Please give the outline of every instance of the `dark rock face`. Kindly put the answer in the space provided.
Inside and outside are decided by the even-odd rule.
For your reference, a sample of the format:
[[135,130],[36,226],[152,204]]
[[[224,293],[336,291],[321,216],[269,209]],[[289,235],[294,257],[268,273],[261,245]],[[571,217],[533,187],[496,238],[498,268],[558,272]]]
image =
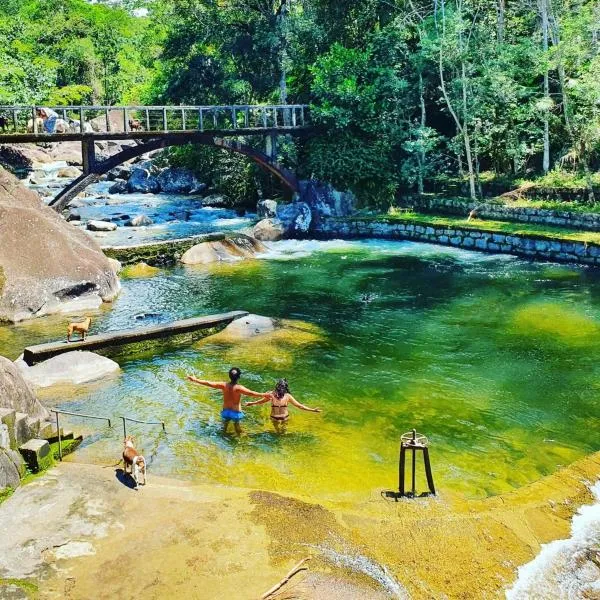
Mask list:
[[300,188],[300,200],[309,206],[313,214],[313,227],[317,226],[320,222],[321,218],[334,217],[347,217],[355,213],[356,198],[351,192],[340,192],[334,189],[330,184],[326,184],[313,180],[304,180],[299,182]]
[[96,296],[105,301],[113,300],[120,288],[119,282],[109,262],[96,243],[84,232],[68,223],[52,209],[44,206],[36,193],[23,187],[18,180],[0,167],[0,320],[15,322],[60,311],[63,300],[56,294],[77,285],[83,285],[82,290],[94,286]]
[[160,191],[165,193],[180,194],[189,194],[200,185],[195,176],[189,169],[181,168],[170,168],[162,170],[158,177],[158,182],[160,187]]
[[310,229],[313,217],[311,208],[306,202],[296,202],[285,205],[277,205],[277,218],[282,224],[285,230],[285,237],[292,237],[305,235]]
[[160,190],[160,185],[157,178],[147,169],[141,166],[145,163],[141,163],[135,166],[127,183],[127,191],[131,193],[158,193]]
[[109,188],[108,193],[111,194],[123,194],[128,192],[128,186],[127,181],[121,179],[117,179],[113,185]]

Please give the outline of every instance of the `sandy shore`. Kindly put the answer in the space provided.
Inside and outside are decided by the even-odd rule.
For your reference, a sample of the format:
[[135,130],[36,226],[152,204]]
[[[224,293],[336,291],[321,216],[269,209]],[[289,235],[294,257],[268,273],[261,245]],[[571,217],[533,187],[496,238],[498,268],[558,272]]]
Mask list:
[[514,581],[516,568],[537,555],[541,543],[568,536],[570,520],[577,507],[591,501],[587,485],[600,475],[600,452],[535,483],[505,495],[475,502],[443,494],[438,498],[395,503],[382,500],[376,490],[360,504],[325,506],[268,492],[198,485],[150,476],[149,485],[137,491],[129,488],[116,468],[64,462],[39,479],[22,488],[0,507],[0,597],[25,598],[24,582],[33,583],[39,591],[29,593],[41,598],[224,598],[255,599],[281,579],[296,561],[311,555],[310,569],[293,579],[293,587],[279,598],[377,599],[382,598],[479,598],[502,597],[504,589]]

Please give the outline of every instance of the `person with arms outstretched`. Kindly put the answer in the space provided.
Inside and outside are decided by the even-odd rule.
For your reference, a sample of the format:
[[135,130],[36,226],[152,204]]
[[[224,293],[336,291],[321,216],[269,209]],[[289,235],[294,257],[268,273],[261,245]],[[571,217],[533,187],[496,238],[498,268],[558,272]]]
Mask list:
[[235,430],[238,435],[242,434],[241,424],[244,414],[241,409],[241,395],[245,395],[264,399],[268,399],[272,396],[270,392],[264,393],[255,392],[237,383],[241,375],[241,369],[234,367],[229,370],[230,382],[214,382],[200,379],[188,374],[187,379],[195,383],[216,389],[221,390],[223,394],[223,407],[221,412],[221,416],[223,420],[223,433],[226,433],[230,422],[233,422]]
[[261,400],[256,401],[244,404],[247,407],[262,404],[271,400],[271,413],[270,417],[277,434],[285,433],[289,416],[288,407],[288,403],[305,411],[318,413],[322,412],[320,408],[311,408],[304,405],[297,401],[290,393],[288,383],[286,379],[280,379],[277,383],[274,391],[270,394],[263,395]]

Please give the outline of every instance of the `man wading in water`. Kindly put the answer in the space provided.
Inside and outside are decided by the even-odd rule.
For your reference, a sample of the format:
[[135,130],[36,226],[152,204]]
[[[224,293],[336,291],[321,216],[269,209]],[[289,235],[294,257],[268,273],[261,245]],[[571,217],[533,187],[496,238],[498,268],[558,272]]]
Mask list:
[[233,421],[236,433],[239,435],[242,433],[241,424],[244,414],[241,409],[241,395],[245,395],[264,399],[268,399],[272,396],[270,392],[264,393],[259,393],[251,390],[237,383],[241,375],[241,370],[236,367],[232,367],[229,372],[230,382],[213,382],[199,379],[189,374],[186,379],[198,384],[221,390],[223,394],[223,408],[221,412],[221,416],[223,420],[223,433],[226,433],[230,422]]
[[290,394],[287,379],[280,379],[277,383],[275,389],[272,393],[263,395],[263,399],[245,404],[246,407],[265,403],[271,399],[271,413],[270,417],[277,434],[285,433],[289,416],[288,407],[288,403],[305,411],[318,413],[322,412],[320,408],[310,408],[300,403]]

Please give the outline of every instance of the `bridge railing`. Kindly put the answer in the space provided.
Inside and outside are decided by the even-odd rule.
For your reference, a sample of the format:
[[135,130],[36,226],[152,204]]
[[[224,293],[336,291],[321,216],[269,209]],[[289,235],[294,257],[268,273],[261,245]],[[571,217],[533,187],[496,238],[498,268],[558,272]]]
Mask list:
[[[300,104],[285,105],[233,105],[211,106],[24,106],[0,106],[0,135],[21,134],[25,133],[45,135],[109,133],[124,134],[133,134],[137,132],[189,132],[251,130],[270,130],[280,128],[296,129],[306,127],[309,120],[309,106]],[[46,120],[41,117],[40,109],[50,109],[59,115],[57,120]]]

